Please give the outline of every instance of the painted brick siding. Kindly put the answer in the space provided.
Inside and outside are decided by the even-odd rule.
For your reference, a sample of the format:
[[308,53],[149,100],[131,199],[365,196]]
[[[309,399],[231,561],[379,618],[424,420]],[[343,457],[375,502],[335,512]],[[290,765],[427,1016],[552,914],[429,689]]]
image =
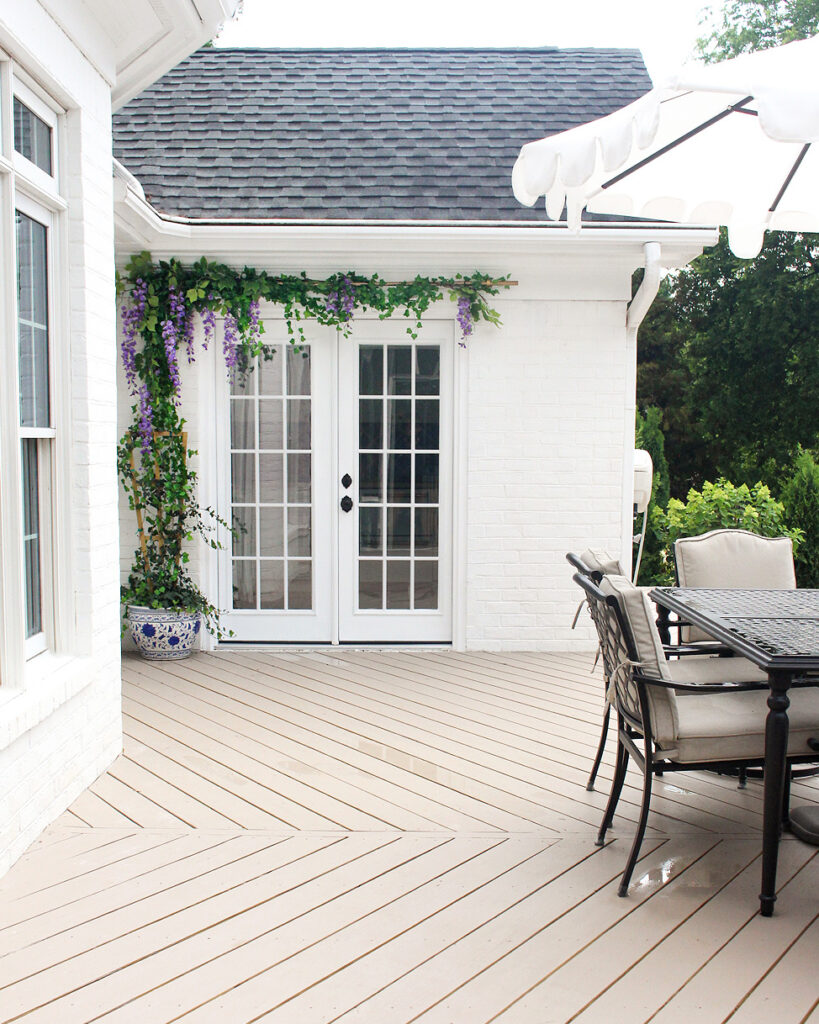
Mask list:
[[574,633],[569,629],[579,598],[565,554],[594,546],[620,551],[626,367],[633,354],[626,350],[624,301],[499,301],[504,324],[502,345],[491,328],[481,328],[470,343],[469,366],[467,613],[466,647],[478,649],[564,649],[589,645],[592,633],[584,619]]
[[116,416],[113,223],[111,168],[110,87],[34,0],[20,0],[0,14],[0,45],[67,109],[61,152],[68,212],[61,218],[68,266],[64,319],[53,327],[54,343],[65,345],[70,393],[67,478],[71,515],[71,585],[77,627],[68,653],[52,663],[45,654],[28,665],[40,677],[7,682],[0,694],[0,873],[6,869],[53,819],[109,765],[121,749],[118,538],[115,460]]

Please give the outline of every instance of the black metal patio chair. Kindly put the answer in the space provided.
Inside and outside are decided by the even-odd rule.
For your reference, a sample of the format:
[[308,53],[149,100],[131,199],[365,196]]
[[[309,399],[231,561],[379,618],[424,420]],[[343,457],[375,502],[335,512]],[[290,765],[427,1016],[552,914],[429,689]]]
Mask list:
[[[622,576],[604,576],[598,584],[579,573],[573,578],[585,590],[600,630],[600,644],[611,667],[610,698],[616,708],[618,745],[612,787],[597,839],[598,845],[603,845],[621,794],[629,761],[633,757],[643,772],[642,802],[637,829],[617,893],[626,896],[646,828],[654,774],[686,770],[733,770],[763,765],[768,684],[759,679],[724,678],[727,668],[742,673],[742,659],[703,658],[676,662],[667,661],[647,596]],[[819,732],[819,689],[791,689],[788,764],[810,762],[816,755],[810,744]],[[679,669],[684,666],[689,680],[679,679]],[[787,815],[788,797],[785,793],[783,814]]]

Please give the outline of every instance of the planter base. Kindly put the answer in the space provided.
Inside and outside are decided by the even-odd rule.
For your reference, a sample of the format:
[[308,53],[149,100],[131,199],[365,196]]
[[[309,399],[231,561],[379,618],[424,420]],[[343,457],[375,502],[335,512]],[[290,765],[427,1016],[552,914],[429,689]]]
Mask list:
[[126,621],[132,638],[142,657],[148,660],[177,660],[188,656],[199,633],[201,625],[200,615],[129,605],[126,611]]

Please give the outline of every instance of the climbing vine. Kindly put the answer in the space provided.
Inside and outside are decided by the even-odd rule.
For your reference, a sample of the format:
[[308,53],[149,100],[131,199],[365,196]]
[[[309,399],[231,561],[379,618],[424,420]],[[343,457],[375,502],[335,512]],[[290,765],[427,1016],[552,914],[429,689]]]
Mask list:
[[[181,405],[180,359],[192,363],[196,358],[197,319],[201,324],[201,347],[220,344],[227,374],[234,380],[251,372],[257,359],[273,359],[276,351],[264,341],[261,302],[276,304],[282,311],[291,344],[298,348],[305,340],[305,321],[337,327],[348,337],[356,314],[370,310],[383,319],[397,315],[407,318],[407,331],[414,339],[431,304],[447,297],[457,304],[456,315],[463,345],[478,321],[501,325],[498,314],[487,301],[510,283],[507,278],[495,280],[482,273],[389,282],[351,272],[334,274],[320,281],[301,275],[274,275],[251,268],[238,269],[203,259],[187,267],[177,260],[154,262],[148,252],[134,256],[118,279],[123,330],[121,352],[128,388],[133,399],[132,423],[118,444],[118,472],[138,521],[139,545],[122,595],[123,603],[202,613],[207,629],[221,637],[218,612],[206,599],[187,569],[186,542],[198,534],[217,549],[233,531],[212,509],[199,506],[191,460],[197,453],[188,447]],[[221,336],[217,339],[217,317],[222,320]]]

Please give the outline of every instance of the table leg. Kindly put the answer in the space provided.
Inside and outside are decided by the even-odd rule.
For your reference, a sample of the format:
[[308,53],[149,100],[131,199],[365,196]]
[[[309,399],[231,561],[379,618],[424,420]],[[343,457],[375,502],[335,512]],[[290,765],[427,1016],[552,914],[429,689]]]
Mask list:
[[787,691],[791,683],[791,673],[769,672],[770,693],[767,702],[769,710],[766,722],[765,745],[762,884],[760,896],[761,916],[771,916],[776,898],[776,878],[778,851],[782,822],[785,775],[787,768],[787,750],[789,723],[787,712],[790,703]]

